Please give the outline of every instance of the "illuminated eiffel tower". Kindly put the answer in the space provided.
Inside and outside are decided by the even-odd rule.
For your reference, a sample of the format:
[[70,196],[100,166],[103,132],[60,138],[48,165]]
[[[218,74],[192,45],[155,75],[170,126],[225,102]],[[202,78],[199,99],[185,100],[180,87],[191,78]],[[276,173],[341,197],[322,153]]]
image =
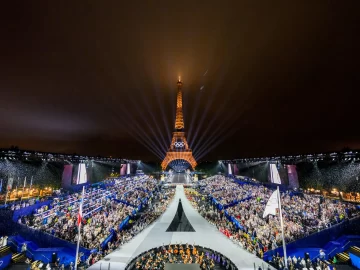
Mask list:
[[172,141],[170,147],[167,152],[166,156],[162,162],[161,166],[164,171],[172,161],[177,160],[183,160],[187,162],[191,165],[192,169],[195,169],[197,163],[193,155],[192,151],[189,147],[185,136],[184,127],[183,113],[182,104],[182,83],[179,77],[177,84],[178,89],[177,94],[177,104],[175,124],[175,129],[173,133]]

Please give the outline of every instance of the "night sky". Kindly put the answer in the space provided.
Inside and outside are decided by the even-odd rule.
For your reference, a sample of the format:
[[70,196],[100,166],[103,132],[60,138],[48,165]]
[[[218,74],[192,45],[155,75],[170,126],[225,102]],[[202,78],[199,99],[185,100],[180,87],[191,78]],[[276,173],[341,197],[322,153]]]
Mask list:
[[203,159],[216,159],[340,150],[344,147],[360,148],[359,108],[360,74],[360,1],[350,1],[284,1],[284,5],[276,1],[255,2],[251,1],[158,1],[30,1],[2,4],[0,15],[0,147],[18,146],[22,149],[92,155],[107,155],[148,160],[159,160],[169,146],[175,118],[176,82],[180,75],[184,84],[184,106],[185,126],[189,142],[196,156]]

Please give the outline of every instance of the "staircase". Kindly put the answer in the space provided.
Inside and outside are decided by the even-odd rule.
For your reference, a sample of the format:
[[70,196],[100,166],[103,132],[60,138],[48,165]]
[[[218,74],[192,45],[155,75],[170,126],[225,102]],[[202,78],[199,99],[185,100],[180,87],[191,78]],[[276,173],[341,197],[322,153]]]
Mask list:
[[31,263],[31,269],[35,269],[39,268],[39,266],[41,262],[42,261],[38,260]]
[[20,253],[15,253],[14,255],[13,253],[11,260],[15,263],[24,263],[26,259],[26,256],[24,254]]
[[4,246],[0,248],[0,257],[4,256],[10,253],[11,253],[10,247],[8,246]]
[[350,251],[356,254],[360,254],[360,248],[356,246],[351,246],[353,247],[350,247],[349,251]]
[[337,254],[336,253],[336,257],[338,261],[338,262],[347,264],[349,262],[350,258],[349,254],[347,253],[349,252],[342,252]]
[[350,259],[349,252],[351,252],[355,254],[360,255],[360,248],[356,246],[351,246],[349,250],[339,253],[336,254],[336,258],[338,259],[339,263],[349,264],[350,263]]

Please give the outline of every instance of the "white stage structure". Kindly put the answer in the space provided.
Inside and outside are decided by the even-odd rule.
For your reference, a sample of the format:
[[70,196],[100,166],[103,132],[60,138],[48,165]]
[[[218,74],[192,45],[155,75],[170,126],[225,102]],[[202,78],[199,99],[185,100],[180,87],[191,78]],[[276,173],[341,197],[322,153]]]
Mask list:
[[78,165],[77,180],[77,184],[82,184],[87,183],[87,178],[86,165],[85,163],[81,163]]
[[232,164],[228,163],[228,175],[232,175],[232,170],[231,165]]
[[[194,244],[210,248],[224,255],[234,263],[240,269],[254,270],[254,262],[257,270],[260,265],[264,269],[275,269],[256,256],[243,249],[239,245],[234,243],[224,235],[217,230],[216,227],[207,222],[192,206],[185,195],[183,185],[178,185],[176,189],[176,193],[174,198],[162,216],[130,241],[113,252],[100,261],[90,267],[91,270],[112,269],[124,270],[127,264],[134,258],[138,256],[143,252],[156,247],[160,247],[164,244],[187,243]],[[179,200],[181,198],[183,209],[188,219],[196,232],[166,232],[166,231],[173,219],[177,210]]]
[[277,184],[281,184],[281,179],[278,171],[277,166],[276,164],[270,164],[270,170],[271,182]]

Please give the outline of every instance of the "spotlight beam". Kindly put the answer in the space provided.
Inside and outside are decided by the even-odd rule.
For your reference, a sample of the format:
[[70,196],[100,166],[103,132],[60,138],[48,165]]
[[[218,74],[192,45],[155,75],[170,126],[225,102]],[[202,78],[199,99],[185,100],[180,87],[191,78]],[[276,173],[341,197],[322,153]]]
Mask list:
[[[201,145],[204,138],[208,136],[207,135],[214,125],[218,119],[220,115],[220,113],[225,107],[225,105],[227,105],[232,95],[235,91],[234,89],[237,89],[237,87],[234,87],[232,91],[228,94],[225,96],[225,100],[221,103],[221,107],[217,110],[214,117],[212,117],[212,120],[209,125],[208,124],[205,130],[202,134],[202,135],[198,141],[197,145],[194,147],[194,151]],[[241,78],[237,86],[239,86],[242,80]],[[224,123],[225,121],[221,122]]]
[[[226,124],[224,123],[228,123],[229,119],[231,119],[231,116],[233,116],[236,109],[233,109],[233,111],[229,113],[225,120],[222,121],[220,125],[218,125],[216,129],[213,133],[215,135],[213,135],[206,140],[206,141],[198,151],[199,153],[199,150],[201,154],[206,148],[206,153],[210,152],[207,148],[209,144],[213,143],[214,140],[220,136],[214,137],[217,132]],[[246,102],[248,101],[253,92],[252,89],[251,89],[243,99],[243,104],[245,104],[239,116],[232,120],[230,127],[240,119],[244,114],[248,108],[248,107],[245,106],[250,103]],[[234,128],[232,128],[232,133],[236,131],[236,129]],[[220,132],[220,134],[223,134],[225,132]],[[217,142],[220,143],[221,141]],[[198,152],[197,157],[199,154]],[[224,138],[221,139],[224,140]]]
[[[190,124],[188,134],[188,136],[190,148],[192,148],[193,142],[192,137],[191,137],[195,120],[197,117],[198,112],[199,108],[199,106],[195,106],[195,110],[193,114],[192,115]],[[196,104],[199,104],[200,99],[200,95],[201,95],[199,91],[197,94]]]
[[[137,134],[141,133],[147,140],[146,141],[151,146],[159,156],[162,156],[163,154],[162,150],[157,147],[155,143],[153,143],[153,142],[147,133],[140,127],[138,122],[134,119],[133,124],[134,122],[133,128],[136,128],[137,130]],[[131,118],[130,113],[121,107],[120,107],[124,114],[126,114],[128,118]],[[145,142],[145,140],[143,140],[144,142]]]
[[152,131],[153,132],[155,137],[158,138],[158,134],[162,141],[162,145],[160,145],[163,151],[166,152],[166,145],[168,145],[166,142],[162,132],[158,124],[158,121],[156,121],[155,117],[148,103],[146,102],[145,97],[144,95],[141,95],[144,103],[147,108],[148,111],[156,128],[157,133],[153,131],[153,130],[149,122],[144,119],[148,126]]
[[[126,115],[128,119],[132,119],[134,124],[137,126],[133,129],[137,128],[137,135],[139,136],[135,137],[133,133],[132,135],[126,128],[125,131],[126,132],[133,136],[150,151],[161,159],[162,159],[164,155],[160,149],[153,142],[151,146],[151,143],[149,143],[153,141],[149,139],[149,137],[143,130],[138,124],[136,119],[131,115],[121,106],[118,107],[122,112],[121,116]],[[110,96],[104,95],[99,95],[99,98],[101,98],[105,99],[105,103],[107,103],[111,104],[113,100],[110,100]],[[106,107],[109,108],[113,116],[116,116],[118,122],[119,117],[121,119],[118,114],[118,111],[111,107]],[[110,77],[118,83],[117,77],[117,73],[116,72],[112,72],[111,74],[110,72]],[[148,139],[147,142],[139,135],[138,134],[141,133]],[[137,82],[136,78],[135,80],[134,79],[135,83]],[[161,146],[161,144],[159,141],[159,145]],[[130,100],[133,102],[133,99]]]
[[[158,149],[154,143],[151,144],[152,141],[144,131],[139,126],[139,125],[136,120],[133,121],[134,125],[133,126],[129,126],[127,130],[125,127],[125,131],[136,139],[151,152],[161,159],[162,157],[162,152]],[[120,110],[122,111],[122,114],[131,119],[132,118],[126,110],[121,107],[120,106]],[[112,115],[119,119],[121,124],[122,120],[120,116],[119,118],[118,112],[114,110],[114,112],[112,109]],[[142,133],[148,140],[143,139],[139,133]],[[136,131],[132,133],[128,130],[131,129]]]
[[[215,91],[216,87],[212,88],[212,91],[209,98],[204,111],[200,119],[200,123],[197,126],[194,137],[189,140],[191,140],[190,145],[191,148],[193,144],[193,143],[196,139],[200,130],[201,130],[205,119],[205,117],[208,113],[211,106],[213,102],[214,97],[216,90]],[[220,84],[219,82],[218,84]],[[190,131],[189,132],[190,134]]]
[[[225,119],[224,118],[220,125],[218,125],[214,131],[211,136],[209,136],[199,149],[198,148],[196,156],[198,155],[209,148],[208,146],[212,145],[217,139],[220,143],[222,141],[225,139],[221,136],[224,132],[224,125],[229,123],[228,121],[230,120],[233,115],[231,112],[230,115],[229,113]],[[218,139],[219,137],[222,139]],[[223,130],[222,132],[220,131]]]
[[[144,114],[138,113],[138,114],[142,120],[146,125],[150,131],[151,131],[154,138],[158,143],[158,144],[161,149],[159,150],[165,153],[166,152],[166,148],[164,148],[164,146],[160,141],[158,138],[159,138],[155,132],[153,128],[147,120],[146,118],[145,120]],[[140,112],[142,111],[138,104],[135,102],[133,98],[130,98],[131,101],[134,107],[135,106],[137,108],[136,112]],[[162,136],[159,137],[163,138]]]
[[[170,128],[168,125],[168,122],[166,122],[166,115],[168,114],[165,114],[164,107],[163,107],[165,103],[163,101],[163,96],[159,91],[159,87],[156,86],[154,88],[156,92],[156,97],[158,104],[159,109],[160,107],[162,118],[161,116],[164,125],[166,129],[167,133],[166,131],[167,139],[168,143],[166,143],[166,147],[171,141],[171,133],[169,132]],[[153,84],[155,85],[155,83]]]
[[213,105],[215,92],[217,92],[223,81],[225,76],[224,76],[229,68],[231,63],[234,60],[231,60],[223,66],[222,73],[223,75],[221,80],[217,80],[217,81],[216,85],[212,88],[214,90],[211,92],[211,96],[207,99],[211,102],[207,102],[206,108],[205,109],[202,115],[200,122],[197,126],[197,128],[195,134],[193,138],[191,138],[191,148],[193,144],[197,139],[197,138],[199,131],[203,129],[204,119],[205,121],[205,115],[207,115],[212,104]]
[[[221,124],[217,126],[216,130],[214,131],[213,136],[209,137],[208,138],[204,143],[202,147],[199,149],[196,155],[198,160],[199,159],[203,156],[203,152],[207,153],[213,148],[214,142],[216,146],[217,145],[223,141],[227,136],[224,137],[223,134],[226,133],[226,135],[235,133],[237,129],[233,128],[231,128],[236,121],[237,123],[237,118],[231,123],[230,128],[230,132],[223,128],[225,124],[225,123],[229,123],[229,121],[233,115],[233,110],[232,112],[228,114],[226,118],[223,120]],[[220,136],[222,140],[217,140]],[[218,134],[217,136],[214,134]]]

